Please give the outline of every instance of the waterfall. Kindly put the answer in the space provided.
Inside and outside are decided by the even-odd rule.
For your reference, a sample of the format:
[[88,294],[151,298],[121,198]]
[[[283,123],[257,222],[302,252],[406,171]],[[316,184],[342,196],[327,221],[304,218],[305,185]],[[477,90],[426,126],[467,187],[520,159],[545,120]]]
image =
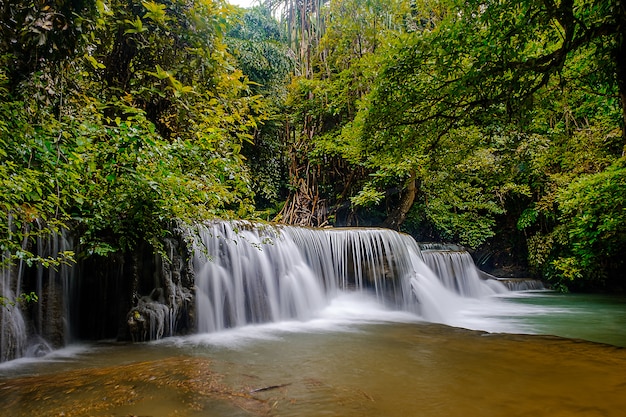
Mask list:
[[[44,267],[41,262],[49,262],[63,252],[72,250],[73,243],[67,239],[65,232],[37,236],[34,253],[41,260],[30,267],[24,259],[12,259],[8,253],[2,254],[0,274],[0,296],[4,297],[4,301],[0,306],[0,362],[27,356],[43,356],[56,347],[64,346],[69,340],[70,333],[67,320],[68,314],[69,284],[72,268],[68,265],[62,263],[54,267]],[[20,300],[21,293],[33,291],[39,297],[37,302],[25,304]]]
[[[44,345],[48,343],[52,346],[58,347],[63,346],[70,342],[71,332],[69,320],[70,287],[75,270],[72,263],[62,262],[58,265],[46,267],[40,264],[36,267],[37,271],[34,286],[40,299],[34,306],[33,320],[35,328],[34,336],[31,340],[31,349],[35,348],[35,352],[43,353],[47,349]],[[37,253],[44,258],[58,258],[60,254],[73,251],[74,243],[65,230],[60,232],[38,237],[37,242]]]
[[479,270],[475,265],[471,255],[460,247],[455,245],[443,245],[421,244],[422,255],[425,262],[440,279],[445,287],[463,296],[470,297],[479,297],[491,295],[508,291],[507,287],[500,282],[494,279],[481,279]]
[[[265,225],[240,222],[216,222],[191,226],[179,225],[164,242],[163,252],[155,255],[147,246],[132,252],[89,258],[75,266],[59,265],[55,268],[27,267],[25,261],[3,262],[0,271],[0,294],[11,301],[24,292],[34,291],[40,298],[36,304],[0,306],[0,362],[26,356],[39,356],[68,343],[73,335],[81,339],[100,339],[117,338],[123,340],[146,341],[174,335],[217,332],[225,329],[253,324],[318,318],[336,300],[347,292],[360,294],[387,310],[408,312],[424,320],[463,327],[468,307],[475,306],[477,300],[507,290],[505,285],[494,279],[482,279],[469,254],[457,247],[420,246],[411,236],[386,229],[366,228],[335,228],[315,229],[291,226]],[[73,249],[73,242],[61,232],[37,238],[33,252],[44,260]]]
[[[196,272],[196,294],[198,332],[212,332],[253,323],[272,322],[286,320],[306,320],[322,309],[340,292],[351,290],[370,294],[387,307],[416,313],[428,321],[444,322],[448,309],[456,304],[462,296],[479,297],[507,289],[496,282],[493,287],[482,282],[476,274],[472,275],[474,263],[454,265],[457,282],[464,279],[477,280],[466,285],[477,287],[471,290],[459,284],[456,293],[445,285],[424,261],[418,244],[410,236],[385,229],[330,229],[313,229],[285,226],[261,226],[242,223],[215,223],[199,227],[194,252],[194,268]],[[431,252],[428,259],[437,258]]]
[[16,293],[13,288],[16,281],[15,277],[18,272],[18,268],[9,264],[6,255],[3,253],[0,274],[0,296],[5,297],[0,304],[0,362],[2,362],[23,356],[26,346],[26,326],[23,315],[18,304],[13,303],[16,298]]
[[250,323],[270,322],[291,319],[307,319],[324,305],[325,300],[323,284],[307,264],[301,252],[288,235],[279,233],[278,229],[257,226],[249,227],[242,223],[235,224],[238,228],[228,223],[218,223],[199,229],[200,244],[194,247],[194,266],[196,277],[196,301],[199,332],[214,332],[230,327],[238,327]]

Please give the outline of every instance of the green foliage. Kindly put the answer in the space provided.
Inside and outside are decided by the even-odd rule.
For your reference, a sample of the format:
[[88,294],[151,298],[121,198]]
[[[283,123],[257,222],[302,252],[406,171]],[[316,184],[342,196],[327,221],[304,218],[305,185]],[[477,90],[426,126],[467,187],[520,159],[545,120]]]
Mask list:
[[624,263],[623,254],[626,248],[626,165],[623,158],[602,172],[580,176],[561,192],[557,198],[561,212],[561,222],[568,237],[568,249],[572,256],[561,256],[553,261],[562,278],[571,280],[582,277],[593,280],[604,280],[608,278],[623,278]]
[[237,9],[220,0],[0,2],[0,177],[0,245],[5,263],[17,261],[54,267],[73,258],[70,253],[41,257],[31,251],[37,239],[70,228],[79,233],[84,255],[102,256],[149,241],[157,247],[173,218],[190,222],[213,217],[254,217],[256,207],[273,211],[287,195],[311,203],[303,212],[319,210],[322,223],[355,224],[382,223],[396,215],[405,230],[423,238],[450,240],[475,248],[503,232],[526,240],[530,264],[560,288],[602,283],[623,274],[624,226],[624,99],[626,92],[625,12],[619,1],[524,1],[519,2],[341,0],[309,2],[281,2],[282,22],[276,22],[267,8]]
[[[599,194],[592,201],[580,200],[590,192],[580,184],[609,174],[624,148],[624,98],[626,94],[626,65],[622,27],[626,19],[623,8],[614,2],[545,2],[530,0],[519,2],[484,2],[472,1],[364,3],[347,0],[330,2],[324,31],[312,60],[312,72],[292,81],[288,103],[293,122],[299,126],[295,154],[308,174],[307,181],[339,207],[348,199],[353,214],[375,212],[391,215],[404,201],[413,178],[418,189],[403,228],[419,237],[452,240],[476,248],[499,232],[528,242],[529,262],[561,289],[573,283],[600,282],[602,276],[618,274],[612,248],[619,247],[624,238],[616,225],[602,217],[604,210],[620,222],[622,217],[598,202],[615,194],[611,188],[595,184]],[[574,215],[574,201],[580,211],[583,205],[600,205],[585,216]],[[311,179],[311,165],[323,173]]]
[[9,92],[7,74],[0,68],[0,154],[3,160],[0,170],[0,248],[2,254],[2,266],[4,267],[16,260],[23,261],[30,265],[37,264],[57,266],[66,259],[71,260],[73,253],[63,253],[51,258],[43,258],[31,252],[29,244],[39,237],[44,237],[52,233],[57,233],[62,229],[67,218],[60,208],[65,201],[66,196],[63,190],[64,165],[59,152],[63,140],[61,136],[53,135],[41,126],[29,124],[29,116],[24,110],[24,102],[12,100]]
[[535,107],[535,122],[531,127],[536,132],[516,148],[515,159],[519,168],[516,173],[517,181],[527,183],[532,191],[532,198],[523,206],[517,224],[528,238],[529,262],[559,289],[578,288],[591,285],[602,286],[606,281],[604,277],[620,275],[607,265],[597,265],[593,268],[581,267],[581,259],[572,250],[573,241],[569,237],[570,221],[561,215],[562,196],[572,184],[590,175],[599,175],[620,156],[623,144],[619,128],[619,109],[614,101],[602,96],[592,94],[575,84],[567,88],[551,91],[545,97],[541,107]]
[[[306,73],[292,80],[287,105],[291,118],[290,123],[297,127],[292,138],[292,181],[295,196],[300,192],[302,184],[310,185],[309,196],[322,192],[324,201],[334,207],[323,213],[340,224],[344,222],[345,207],[351,207],[350,211],[355,212],[360,207],[369,207],[374,203],[383,203],[386,192],[383,175],[385,170],[403,171],[403,180],[409,171],[406,167],[392,166],[381,167],[368,165],[358,133],[358,121],[354,119],[358,113],[359,102],[371,89],[380,65],[387,55],[385,51],[395,35],[404,28],[402,23],[406,8],[403,2],[369,1],[365,2],[351,1],[331,2],[323,17],[324,31],[314,52],[308,58],[312,74]],[[337,216],[335,211],[344,211],[343,215]]]
[[367,185],[355,196],[350,198],[353,205],[357,206],[366,207],[374,205],[378,205],[384,198],[384,193],[380,191],[375,189],[371,185]]
[[6,61],[6,74],[11,81],[10,89],[16,87],[26,77],[33,72],[43,70],[51,63],[74,55],[83,35],[91,29],[90,19],[93,17],[96,3],[101,4],[101,0],[75,0],[37,1],[18,0],[0,2],[0,19],[3,23],[0,27],[0,53]]
[[[228,53],[222,37],[233,9],[220,1],[170,1],[96,2],[85,16],[93,16],[93,20],[79,22],[91,31],[78,30],[71,52],[59,49],[54,60],[43,60],[22,75],[22,83],[14,84],[10,67],[17,57],[16,50],[26,52],[31,38],[9,45],[2,44],[0,74],[0,154],[5,162],[0,168],[0,209],[3,213],[0,240],[6,263],[18,259],[48,267],[63,260],[63,255],[43,259],[30,252],[37,237],[69,228],[79,233],[83,255],[103,255],[120,250],[131,250],[144,241],[151,242],[157,249],[172,220],[196,221],[216,217],[245,217],[254,215],[252,186],[241,147],[252,140],[254,129],[266,118],[263,99],[252,92],[250,82],[234,65],[236,61]],[[12,7],[3,4],[3,13]]]
[[520,230],[527,228],[534,224],[537,220],[538,216],[538,211],[533,207],[524,209],[517,222],[517,228]]
[[23,293],[13,300],[6,299],[6,297],[0,296],[0,308],[12,306],[19,304],[26,304],[37,303],[39,299],[38,295],[33,292],[28,293]]
[[258,209],[270,209],[275,206],[282,196],[286,182],[286,156],[284,120],[284,103],[286,99],[288,81],[296,64],[287,46],[285,38],[277,21],[271,17],[270,10],[260,7],[255,7],[244,12],[233,21],[226,35],[225,41],[243,73],[250,81],[250,89],[253,93],[263,95],[268,104],[262,108],[263,123],[258,125],[254,130],[253,142],[244,144],[242,151],[251,172],[252,187],[255,193],[255,202]]
[[236,20],[227,32],[225,41],[242,71],[255,84],[253,90],[266,94],[271,98],[284,98],[286,91],[285,87],[294,68],[295,64],[291,57],[283,35],[277,21],[273,19],[269,10],[261,7],[255,7],[244,12],[240,19]]

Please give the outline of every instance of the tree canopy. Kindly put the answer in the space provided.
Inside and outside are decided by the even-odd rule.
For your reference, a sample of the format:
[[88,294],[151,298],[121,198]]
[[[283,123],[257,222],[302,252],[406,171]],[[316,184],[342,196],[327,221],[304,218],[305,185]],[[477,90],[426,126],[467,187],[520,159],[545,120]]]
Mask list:
[[[571,1],[549,2],[531,0],[522,2],[399,2],[397,7],[369,2],[359,9],[376,15],[365,20],[377,29],[361,24],[356,32],[350,29],[350,18],[341,19],[341,10],[350,10],[351,1],[331,2],[327,31],[318,48],[319,72],[295,85],[295,109],[307,137],[309,160],[325,164],[337,157],[345,167],[344,178],[353,188],[340,193],[334,206],[339,214],[349,199],[353,216],[345,221],[354,223],[364,214],[375,223],[408,230],[421,239],[445,239],[478,249],[506,235],[506,250],[528,253],[531,264],[559,285],[576,285],[600,271],[606,278],[610,257],[592,255],[587,264],[568,253],[581,245],[575,222],[581,220],[568,206],[589,190],[582,187],[571,190],[584,175],[588,184],[598,174],[611,183],[604,171],[621,159],[624,149],[624,6],[618,2]],[[617,223],[606,224],[611,233],[621,236]],[[366,42],[365,33],[376,33],[375,42]],[[585,277],[573,283],[568,278],[574,275]],[[598,251],[585,244],[589,255]],[[386,27],[375,22],[397,22]],[[371,48],[360,54],[362,44]],[[616,193],[619,186],[604,189]],[[609,275],[621,275],[613,268]]]
[[219,0],[166,0],[0,1],[0,211],[0,242],[5,263],[19,260],[50,265],[68,260],[72,253],[41,260],[33,250],[33,242],[41,235],[71,228],[81,243],[79,256],[95,256],[117,251],[131,251],[144,241],[158,246],[173,220],[194,221],[210,218],[261,218],[311,226],[377,225],[403,230],[422,240],[453,241],[464,245],[492,262],[527,262],[532,272],[561,287],[623,286],[624,212],[624,153],[626,142],[626,6],[618,0],[525,0],[521,1],[397,0],[269,1],[246,11]]
[[[21,35],[3,44],[0,94],[2,98],[0,140],[4,162],[2,174],[3,248],[11,256],[33,257],[27,253],[27,237],[69,226],[79,231],[87,254],[130,249],[143,240],[157,244],[172,219],[196,220],[213,217],[241,217],[253,212],[249,173],[240,150],[252,137],[253,131],[265,117],[264,100],[252,92],[250,81],[237,66],[223,39],[230,21],[238,17],[234,9],[221,2],[179,0],[159,3],[150,1],[85,3],[80,10],[69,10],[76,2],[54,2],[32,12],[30,2],[3,4],[4,13],[23,19],[22,27],[8,28]],[[47,27],[26,24],[34,19],[53,19]],[[8,249],[13,244],[23,249]]]

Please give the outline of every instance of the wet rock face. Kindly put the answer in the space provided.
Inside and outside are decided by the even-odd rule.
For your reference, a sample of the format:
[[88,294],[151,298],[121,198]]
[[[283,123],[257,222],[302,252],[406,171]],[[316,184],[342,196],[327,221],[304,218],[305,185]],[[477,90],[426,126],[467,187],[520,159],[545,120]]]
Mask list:
[[[140,342],[160,339],[165,336],[170,336],[176,334],[176,325],[179,318],[177,312],[182,310],[178,304],[168,304],[163,296],[163,288],[155,288],[152,293],[148,296],[141,297],[137,303],[127,315],[127,322],[132,342]],[[178,299],[174,298],[175,303]]]
[[[156,255],[154,261],[154,274],[150,277],[146,277],[144,268],[135,268],[134,297],[135,301],[126,315],[126,323],[129,337],[132,341],[139,342],[159,339],[163,337],[193,332],[195,328],[195,321],[192,313],[194,309],[194,295],[193,290],[194,280],[193,269],[189,262],[189,252],[186,245],[184,232],[179,231],[178,236],[164,240],[164,249],[165,255]],[[148,295],[141,295],[141,291],[150,291]],[[150,288],[149,282],[153,283],[154,287]]]
[[[57,270],[38,267],[20,269],[20,273],[8,268],[1,271],[0,284],[8,290],[0,293],[14,300],[14,288],[21,282],[18,294],[34,292],[39,298],[38,302],[0,308],[0,362],[25,356],[38,356],[47,350],[61,347],[73,340],[93,340],[110,339],[143,341],[158,339],[162,337],[193,332],[195,328],[194,308],[194,275],[189,263],[189,256],[182,231],[173,231],[173,237],[165,241],[163,254],[154,255],[154,247],[148,244],[141,245],[131,253],[113,253],[106,256],[93,255]],[[73,246],[69,243],[61,248],[81,253],[82,248]]]
[[[40,329],[38,333],[42,340],[48,343],[51,347],[58,348],[64,346],[66,333],[65,322],[65,315],[63,295],[63,290],[61,284],[51,280],[45,287],[39,299],[39,301],[33,308],[36,312],[38,317],[36,321],[41,321],[39,325]],[[42,343],[28,343],[37,350]]]
[[151,298],[163,291],[159,288],[154,290],[150,296],[141,298],[137,304],[127,315],[127,321],[131,338],[133,342],[140,342],[159,339],[163,337],[166,327],[170,328],[171,324],[171,319],[170,308],[164,304],[162,300]]
[[[51,349],[62,347],[73,340],[92,340],[111,339],[145,341],[177,334],[187,334],[195,331],[194,273],[186,240],[189,233],[182,228],[173,228],[172,237],[163,241],[163,252],[155,255],[153,246],[145,243],[131,253],[114,252],[106,256],[92,255],[77,262],[54,268],[45,268],[40,265],[28,266],[22,263],[0,268],[0,293],[7,301],[7,305],[0,305],[0,363],[24,356],[38,356]],[[32,251],[42,257],[53,257],[61,251],[72,251],[78,254],[84,251],[65,233],[41,240]],[[32,292],[38,296],[38,301],[24,304],[13,302],[19,294]]]

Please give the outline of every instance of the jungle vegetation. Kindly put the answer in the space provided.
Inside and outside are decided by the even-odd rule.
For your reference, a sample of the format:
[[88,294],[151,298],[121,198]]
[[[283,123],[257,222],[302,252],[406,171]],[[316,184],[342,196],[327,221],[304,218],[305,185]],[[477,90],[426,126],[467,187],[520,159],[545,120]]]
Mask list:
[[[214,218],[258,219],[310,226],[385,226],[412,234],[417,240],[457,242],[472,250],[481,266],[526,263],[532,273],[563,289],[624,288],[626,239],[626,3],[615,0],[264,0],[252,9],[239,9],[221,0],[0,0],[0,244],[5,266],[18,260],[52,266],[77,258],[131,250],[148,241],[157,252],[174,219],[190,222]],[[32,251],[37,237],[70,229],[80,243],[78,252],[43,258]]]

